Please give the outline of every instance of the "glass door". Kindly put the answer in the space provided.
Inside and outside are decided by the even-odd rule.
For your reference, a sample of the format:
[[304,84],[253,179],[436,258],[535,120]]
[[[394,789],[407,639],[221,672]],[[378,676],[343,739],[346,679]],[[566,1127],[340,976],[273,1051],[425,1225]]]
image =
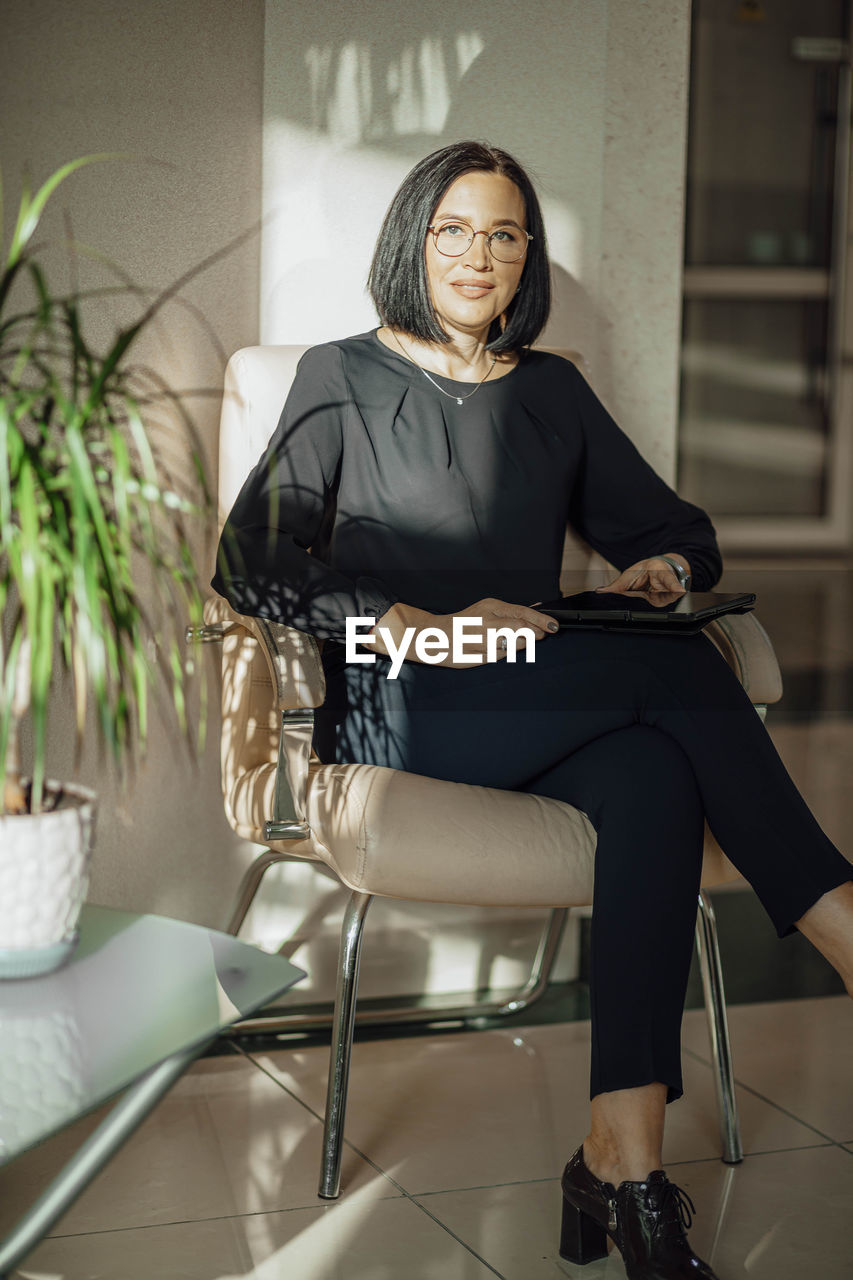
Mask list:
[[725,549],[826,549],[847,546],[853,534],[853,408],[849,374],[844,362],[845,242],[847,238],[850,137],[850,0],[694,0],[689,131],[679,458],[679,491],[710,511]]

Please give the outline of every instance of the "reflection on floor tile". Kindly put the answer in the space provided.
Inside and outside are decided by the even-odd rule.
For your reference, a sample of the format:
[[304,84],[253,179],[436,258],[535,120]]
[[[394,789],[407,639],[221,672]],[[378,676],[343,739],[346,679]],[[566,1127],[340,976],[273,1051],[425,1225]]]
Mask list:
[[[408,1194],[554,1177],[588,1130],[589,1023],[560,1026],[541,1026],[515,1032],[496,1031],[355,1044],[345,1131],[355,1147],[396,1180]],[[685,1096],[668,1109],[665,1154],[669,1162],[711,1158],[721,1153],[719,1125],[713,1073],[705,1063],[684,1055]],[[756,1151],[811,1145],[817,1140],[813,1131],[747,1091],[738,1093],[745,1148]],[[317,1111],[324,1105],[326,1048],[259,1054],[259,1062]]]
[[12,1273],[11,1280],[125,1280],[151,1280],[155,1277],[185,1280],[223,1280],[227,1277],[251,1277],[253,1265],[241,1218],[216,1220],[47,1239]]
[[[235,1055],[197,1062],[57,1225],[55,1235],[222,1217],[299,1206],[316,1207],[322,1136],[321,1123],[249,1061]],[[21,1158],[0,1175],[0,1226],[9,1226],[98,1123],[103,1110]],[[351,1152],[348,1167],[350,1192],[370,1188],[372,1196],[396,1196],[397,1190]]]
[[[680,1165],[671,1170],[672,1179],[685,1189],[697,1206],[697,1217],[689,1235],[694,1250],[717,1270],[722,1280],[850,1280],[849,1206],[853,1192],[853,1158],[835,1145],[771,1155],[752,1156],[737,1167],[725,1167],[718,1160]],[[561,1260],[558,1253],[561,1196],[557,1180],[542,1183],[448,1192],[422,1198],[422,1202],[508,1280],[552,1280],[569,1275],[577,1280],[617,1280],[626,1274],[617,1251],[606,1260],[581,1267]]]
[[170,1280],[319,1280],[395,1280],[416,1275],[417,1280],[486,1280],[496,1274],[413,1202],[403,1199],[379,1201],[359,1193],[338,1205],[280,1213],[270,1213],[216,1222],[196,1222],[48,1240],[14,1274],[13,1280],[140,1280],[162,1277]]
[[254,1280],[281,1280],[284,1276],[303,1280],[395,1280],[416,1276],[418,1280],[484,1280],[495,1274],[462,1243],[409,1200],[387,1200],[362,1206],[356,1196],[343,1205],[319,1210],[265,1215],[247,1222],[246,1233],[255,1263]]
[[570,1276],[585,1280],[624,1280],[625,1271],[618,1251],[613,1250],[608,1259],[581,1267],[564,1261],[559,1256],[561,1201],[559,1179],[441,1193],[422,1197],[420,1201],[473,1248],[507,1280],[550,1280]]
[[[379,1041],[355,1044],[346,1131],[354,1145],[411,1192],[548,1176],[564,1163],[566,1145],[577,1138],[586,1122],[589,1061],[589,1024],[577,1023],[558,1028],[542,1027],[512,1034],[504,1031],[425,1037],[410,1041]],[[318,1048],[302,1052],[281,1051],[262,1055],[260,1061],[314,1108],[323,1106],[323,1064],[329,1051]]]
[[[853,1003],[846,995],[732,1007],[728,1014],[736,1079],[772,1102],[790,1112],[835,1141],[845,1142],[853,1140]],[[699,1012],[689,1012],[684,1017],[682,1043],[702,1057],[708,1057],[708,1042]]]

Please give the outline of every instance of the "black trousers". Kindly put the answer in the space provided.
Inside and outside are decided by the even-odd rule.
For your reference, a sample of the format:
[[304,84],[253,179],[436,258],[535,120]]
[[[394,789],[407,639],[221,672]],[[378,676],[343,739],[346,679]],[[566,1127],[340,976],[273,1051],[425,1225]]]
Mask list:
[[753,887],[781,937],[793,931],[795,921],[826,892],[853,877],[853,867],[824,834],[795,787],[746,693],[721,655],[704,635],[678,637],[564,630],[537,643],[534,664],[523,658],[459,670],[405,662],[397,680],[387,680],[389,661],[381,657],[374,665],[345,664],[339,646],[327,645],[324,655],[329,693],[314,737],[321,760],[383,764],[438,778],[547,795],[572,804],[587,813],[597,832],[591,947],[592,1058],[590,1095],[659,1081],[668,1085],[668,1102],[681,1095],[680,1029],[695,926],[705,818],[725,853]]

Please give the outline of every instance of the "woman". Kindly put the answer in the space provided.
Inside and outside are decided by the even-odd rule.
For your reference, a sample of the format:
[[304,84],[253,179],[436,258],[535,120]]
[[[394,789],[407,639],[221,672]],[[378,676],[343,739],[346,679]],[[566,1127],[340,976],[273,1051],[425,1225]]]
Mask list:
[[[853,886],[850,865],[822,833],[790,780],[738,681],[707,638],[560,631],[534,604],[556,596],[566,521],[620,569],[610,588],[674,592],[711,589],[722,569],[713,529],[705,513],[677,497],[645,463],[568,361],[529,349],[546,321],[550,299],[545,237],[538,200],[522,167],[502,150],[458,142],[416,164],[392,202],[377,243],[368,283],[383,324],[374,332],[313,348],[304,356],[278,428],[238,499],[224,531],[214,585],[238,611],[286,621],[323,639],[328,698],[318,717],[315,741],[321,760],[372,762],[443,778],[552,796],[585,810],[598,831],[593,925],[591,1129],[564,1171],[562,1255],[579,1263],[603,1255],[610,1233],[632,1278],[713,1277],[686,1242],[682,1193],[660,1169],[665,1104],[681,1095],[680,1024],[692,946],[705,816],[729,857],[755,887],[781,937],[799,927],[837,968],[853,994]],[[348,617],[375,619],[372,652],[387,656],[411,629],[437,628],[449,637],[454,617],[483,618],[475,653],[487,658],[489,632],[502,625],[529,626],[535,637],[535,662],[504,663],[501,649],[479,664],[423,663],[411,647],[395,680],[387,660],[345,663],[343,641]]]

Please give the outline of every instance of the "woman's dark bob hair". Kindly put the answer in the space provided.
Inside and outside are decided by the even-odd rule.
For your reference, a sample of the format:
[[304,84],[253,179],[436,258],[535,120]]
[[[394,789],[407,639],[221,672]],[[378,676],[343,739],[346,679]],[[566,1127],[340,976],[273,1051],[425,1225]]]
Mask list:
[[447,343],[450,339],[438,321],[432,302],[425,268],[425,237],[443,194],[456,179],[474,170],[508,177],[520,189],[525,203],[527,229],[533,238],[529,243],[519,290],[504,313],[504,328],[496,320],[489,334],[488,349],[496,353],[517,351],[534,343],[549,315],[551,298],[550,274],[543,218],[532,182],[520,164],[509,154],[488,144],[467,140],[447,145],[419,161],[406,177],[392,200],[380,231],[368,278],[368,288],[383,323],[426,342]]

